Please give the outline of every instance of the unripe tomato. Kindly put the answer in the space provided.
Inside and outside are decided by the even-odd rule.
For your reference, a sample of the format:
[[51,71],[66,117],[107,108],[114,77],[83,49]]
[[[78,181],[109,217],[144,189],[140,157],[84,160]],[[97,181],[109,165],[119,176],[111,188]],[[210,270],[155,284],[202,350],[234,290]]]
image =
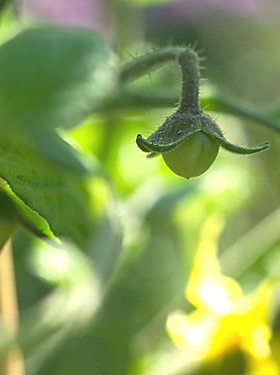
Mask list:
[[219,145],[215,140],[206,134],[202,132],[197,132],[174,149],[170,151],[162,153],[162,157],[169,168],[175,173],[183,177],[188,178],[195,177],[200,175],[204,173],[211,165],[214,161],[218,153]]

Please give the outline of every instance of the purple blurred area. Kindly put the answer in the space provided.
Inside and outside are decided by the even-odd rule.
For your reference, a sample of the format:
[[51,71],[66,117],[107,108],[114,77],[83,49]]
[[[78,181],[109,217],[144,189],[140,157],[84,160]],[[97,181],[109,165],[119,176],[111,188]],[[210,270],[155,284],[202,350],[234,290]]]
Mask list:
[[279,95],[279,86],[280,78],[279,65],[280,57],[279,46],[280,24],[280,0],[180,0],[145,9],[145,27],[146,38],[152,45],[161,46],[168,44],[195,45],[203,50],[203,55],[207,60],[207,78],[225,91],[255,103],[272,103]]
[[203,17],[207,17],[211,14],[216,13],[224,13],[225,15],[238,16],[254,16],[263,11],[268,3],[272,2],[269,0],[182,0],[168,3],[152,8],[150,13],[155,14],[166,19],[178,19],[199,20]]
[[98,31],[117,49],[120,56],[126,51],[137,51],[138,45],[142,46],[143,42],[156,47],[170,44],[189,45],[196,45],[204,50],[204,55],[207,59],[207,77],[225,90],[229,90],[235,95],[244,97],[255,102],[269,102],[278,96],[280,77],[278,64],[280,60],[279,44],[280,26],[280,0],[189,0],[171,1],[163,4],[141,7],[133,5],[133,1],[115,0],[111,2],[104,0],[16,0],[18,7],[18,15],[24,18],[65,25],[90,27]]
[[249,12],[254,12],[260,10],[264,4],[265,0],[183,0],[185,1],[176,2],[173,6],[183,9],[193,11],[197,11],[201,12],[206,8],[217,8],[222,9],[226,11]]
[[106,27],[106,13],[104,7],[104,2],[101,0],[18,0],[18,12],[20,16],[27,17],[52,23],[70,26],[75,26],[88,27],[103,31]]

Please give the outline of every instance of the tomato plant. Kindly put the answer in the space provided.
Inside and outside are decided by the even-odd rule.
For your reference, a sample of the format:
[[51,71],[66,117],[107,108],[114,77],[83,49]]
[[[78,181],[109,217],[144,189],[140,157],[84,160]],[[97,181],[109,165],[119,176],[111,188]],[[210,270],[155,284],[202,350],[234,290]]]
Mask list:
[[[250,105],[236,92],[243,82],[253,82],[253,71],[241,52],[235,60],[225,42],[223,50],[207,44],[207,38],[201,36],[200,45],[206,44],[206,74],[202,66],[202,54],[193,43],[200,33],[195,33],[191,21],[184,22],[183,35],[194,39],[170,44],[165,36],[163,43],[145,39],[132,13],[146,17],[139,0],[118,0],[115,5],[102,5],[96,0],[96,13],[107,7],[114,21],[110,27],[88,27],[94,3],[73,1],[80,11],[67,12],[62,4],[41,1],[31,6],[32,2],[0,2],[0,247],[0,311],[4,325],[0,327],[0,375],[47,375],[51,374],[84,375],[156,375],[171,360],[167,375],[229,373],[228,358],[234,362],[234,374],[257,374],[253,368],[258,363],[266,371],[277,368],[277,329],[263,312],[269,309],[277,310],[263,295],[273,296],[274,286],[279,284],[276,258],[279,241],[279,174],[276,165],[280,129],[278,100],[274,100],[270,107],[261,106],[259,97]],[[48,9],[44,22],[31,20],[37,9]],[[238,87],[230,74],[218,78],[223,71],[244,75]],[[82,9],[87,9],[86,23],[78,27],[76,23]],[[188,347],[200,363],[193,367],[192,358],[183,351]],[[238,145],[256,143],[267,138],[271,141],[252,147]],[[247,93],[261,95],[260,83]],[[222,254],[218,254],[218,238],[226,222],[226,228],[219,241]],[[183,353],[179,356],[165,330]],[[176,355],[184,365],[176,373]],[[76,25],[63,24],[67,14]],[[270,90],[262,100],[270,101],[272,96]],[[210,78],[207,86],[201,81],[201,76]],[[154,17],[152,7],[147,9],[148,17]],[[12,247],[15,267],[16,286],[14,280]],[[258,59],[255,68],[264,69]],[[18,293],[19,312],[16,305],[16,288]],[[116,29],[111,36],[107,34],[111,27]],[[263,49],[256,45],[252,54]],[[200,321],[210,332],[201,330]],[[239,156],[261,153],[255,157]],[[167,12],[169,18],[177,12]],[[237,139],[237,145],[227,139]]]

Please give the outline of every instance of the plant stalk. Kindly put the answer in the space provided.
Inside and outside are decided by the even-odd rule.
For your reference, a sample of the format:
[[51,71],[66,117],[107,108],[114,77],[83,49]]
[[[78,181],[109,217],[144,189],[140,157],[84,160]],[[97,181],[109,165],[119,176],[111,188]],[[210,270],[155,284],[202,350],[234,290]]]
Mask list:
[[[121,86],[146,74],[160,67],[169,61],[176,61],[181,65],[183,86],[182,89],[182,97],[179,109],[181,111],[190,110],[195,112],[199,110],[199,60],[195,52],[191,49],[187,47],[166,47],[136,58],[130,62],[121,66],[119,73],[119,85]],[[280,132],[280,123],[278,119],[279,107],[274,111],[264,112],[223,95],[215,95],[200,99],[201,107],[205,106],[207,110],[233,114],[259,123],[277,132]],[[136,108],[143,107],[164,107],[173,106],[178,102],[178,98],[170,96],[146,93],[134,93],[127,90],[121,90],[118,96],[96,110],[103,111],[112,110],[116,108],[132,107]]]
[[[211,95],[200,98],[200,107],[205,109],[205,111],[211,111],[230,114],[258,123],[276,132],[280,133],[280,117],[276,117],[273,110],[267,111],[261,111],[255,107],[250,105],[247,105],[224,95]],[[97,111],[104,112],[127,109],[163,108],[174,107],[180,98],[176,95],[172,95],[162,94],[158,92],[138,92],[131,90],[122,90],[117,97],[114,98],[110,101],[99,107]]]
[[138,78],[160,67],[169,61],[177,61],[179,55],[187,48],[177,47],[167,47],[149,53],[134,59],[134,60],[121,66],[119,74],[119,83],[123,84]]
[[179,63],[181,68],[182,76],[182,91],[180,104],[179,111],[184,112],[190,112],[197,113],[200,111],[199,106],[199,75],[198,58],[196,54],[193,50],[189,49],[179,54]]
[[[11,339],[15,335],[18,327],[18,308],[16,295],[16,291],[14,271],[11,240],[8,240],[0,251],[0,313],[2,322],[7,334],[11,336]],[[0,375],[23,375],[25,374],[23,358],[21,351],[17,348],[12,348],[1,358],[0,367]]]

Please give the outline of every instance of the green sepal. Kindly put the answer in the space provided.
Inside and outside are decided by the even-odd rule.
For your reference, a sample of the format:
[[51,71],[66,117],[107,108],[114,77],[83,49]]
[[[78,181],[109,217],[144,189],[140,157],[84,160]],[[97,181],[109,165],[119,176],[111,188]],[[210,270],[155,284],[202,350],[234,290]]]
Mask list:
[[211,118],[200,111],[194,112],[182,112],[179,110],[166,119],[163,125],[158,128],[153,134],[146,139],[140,134],[137,135],[136,142],[138,146],[143,152],[160,153],[170,151],[172,150],[191,136],[196,133],[205,130],[218,135],[223,136],[220,130]]
[[260,152],[271,146],[266,142],[255,147],[246,147],[233,144],[226,139],[214,121],[207,115],[200,111],[194,113],[192,112],[182,112],[178,110],[174,114],[167,118],[163,125],[158,128],[155,132],[146,139],[140,134],[137,135],[136,142],[139,148],[144,152],[150,153],[148,157],[152,157],[164,152],[170,151],[172,150],[191,136],[196,133],[201,131],[216,140],[221,147],[231,152],[238,154],[251,154]]
[[231,143],[222,135],[220,135],[216,133],[205,130],[203,132],[209,135],[217,141],[221,147],[233,153],[246,155],[247,154],[252,154],[260,152],[270,147],[270,143],[266,142],[255,147],[248,147],[236,145]]

